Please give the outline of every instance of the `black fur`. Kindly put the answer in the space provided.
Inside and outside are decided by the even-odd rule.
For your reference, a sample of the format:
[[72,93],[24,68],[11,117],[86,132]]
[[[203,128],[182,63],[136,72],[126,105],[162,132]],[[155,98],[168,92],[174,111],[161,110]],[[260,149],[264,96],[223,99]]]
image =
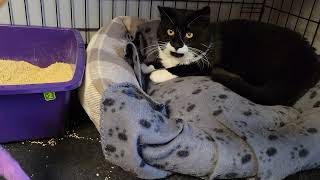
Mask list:
[[[267,105],[293,105],[306,91],[317,83],[320,77],[319,68],[319,64],[314,50],[304,38],[299,34],[288,29],[269,24],[262,23],[244,20],[234,20],[212,24],[209,22],[210,8],[206,7],[198,11],[185,10],[160,7],[161,20],[157,35],[159,41],[169,42],[175,47],[180,47],[182,42],[189,46],[205,51],[208,48],[200,43],[208,45],[213,42],[213,46],[207,54],[210,64],[204,68],[195,63],[168,68],[168,71],[179,76],[202,75],[211,76],[213,80],[219,82],[239,94],[251,100],[256,103]],[[176,36],[172,38],[165,33],[168,28],[176,30],[182,35],[189,31],[193,32],[194,37],[190,39],[181,39]],[[192,24],[188,25],[193,20]]]

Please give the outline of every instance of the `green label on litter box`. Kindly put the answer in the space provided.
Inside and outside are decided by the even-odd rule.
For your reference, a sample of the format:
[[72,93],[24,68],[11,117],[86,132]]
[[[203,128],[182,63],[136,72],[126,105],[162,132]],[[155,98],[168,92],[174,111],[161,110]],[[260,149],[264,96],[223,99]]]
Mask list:
[[56,99],[56,97],[55,92],[47,92],[43,93],[43,94],[46,101],[51,101]]

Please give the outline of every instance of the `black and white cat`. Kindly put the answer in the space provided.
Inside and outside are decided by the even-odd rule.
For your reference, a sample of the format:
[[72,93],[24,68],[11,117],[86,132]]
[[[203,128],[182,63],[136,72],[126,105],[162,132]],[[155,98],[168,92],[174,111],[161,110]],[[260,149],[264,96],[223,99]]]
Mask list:
[[196,11],[170,8],[166,7],[158,7],[161,16],[161,20],[157,32],[159,60],[147,65],[152,65],[155,69],[149,76],[151,80],[158,83],[182,76],[208,76],[239,94],[256,103],[267,105],[293,105],[296,100],[300,97],[320,79],[319,66],[314,50],[304,38],[297,33],[287,29],[273,25],[251,21],[241,20],[235,20],[217,23],[210,23],[210,8],[206,7]]

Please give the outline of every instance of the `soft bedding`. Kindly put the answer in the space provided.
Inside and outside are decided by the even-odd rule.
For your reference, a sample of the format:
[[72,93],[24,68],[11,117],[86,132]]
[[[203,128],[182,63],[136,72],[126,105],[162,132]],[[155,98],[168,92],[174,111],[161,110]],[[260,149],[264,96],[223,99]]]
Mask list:
[[220,178],[225,179],[253,177],[257,179],[280,180],[295,172],[318,167],[320,163],[320,140],[319,136],[320,124],[318,120],[320,113],[319,83],[297,102],[295,107],[275,106],[264,106],[253,103],[231,91],[220,84],[212,81],[206,77],[192,77],[178,78],[159,84],[146,84],[147,80],[141,71],[145,68],[143,62],[153,60],[154,56],[147,58],[143,49],[154,42],[153,35],[157,22],[147,22],[140,19],[128,17],[118,17],[107,27],[103,27],[94,37],[87,48],[87,66],[84,84],[81,89],[80,94],[81,103],[100,133],[102,148],[106,159],[128,171],[132,172],[138,177],[148,179],[163,178],[175,173],[185,174],[206,179]]

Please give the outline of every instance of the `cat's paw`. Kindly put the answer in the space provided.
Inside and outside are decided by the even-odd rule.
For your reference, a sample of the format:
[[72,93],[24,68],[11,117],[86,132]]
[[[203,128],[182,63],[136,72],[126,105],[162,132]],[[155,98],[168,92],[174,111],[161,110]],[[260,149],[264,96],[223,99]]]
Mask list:
[[147,66],[146,64],[141,64],[141,70],[144,74],[148,74],[154,71],[155,71],[155,67],[152,65]]
[[157,70],[152,72],[150,76],[150,78],[153,82],[158,83],[170,80],[179,77],[177,76],[172,74],[168,71],[164,69],[160,70]]

